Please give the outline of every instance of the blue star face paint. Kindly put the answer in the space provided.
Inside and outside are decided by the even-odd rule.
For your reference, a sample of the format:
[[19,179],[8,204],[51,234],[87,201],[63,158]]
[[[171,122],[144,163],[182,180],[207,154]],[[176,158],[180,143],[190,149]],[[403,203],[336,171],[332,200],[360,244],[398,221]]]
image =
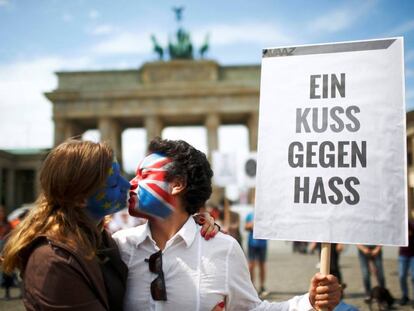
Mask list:
[[108,177],[104,186],[96,191],[87,201],[87,209],[94,219],[102,219],[104,216],[112,214],[121,210],[127,206],[128,195],[130,187],[128,180],[121,176],[119,164],[115,161],[114,161],[109,171]]

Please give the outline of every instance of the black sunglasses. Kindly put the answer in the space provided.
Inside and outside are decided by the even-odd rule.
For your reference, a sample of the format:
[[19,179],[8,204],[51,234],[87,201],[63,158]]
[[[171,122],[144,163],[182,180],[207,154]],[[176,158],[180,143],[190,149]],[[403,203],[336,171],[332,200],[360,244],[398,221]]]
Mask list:
[[167,296],[164,275],[162,269],[162,252],[161,250],[149,256],[149,259],[144,260],[149,263],[149,268],[150,272],[155,273],[158,275],[151,283],[151,295],[154,300],[163,301],[167,301]]

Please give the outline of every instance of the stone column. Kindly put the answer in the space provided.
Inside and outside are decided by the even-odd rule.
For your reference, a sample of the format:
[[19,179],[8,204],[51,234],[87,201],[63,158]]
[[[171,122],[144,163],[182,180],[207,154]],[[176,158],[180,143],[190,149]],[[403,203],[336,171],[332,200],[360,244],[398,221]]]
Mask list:
[[65,120],[65,139],[71,138],[73,137],[77,137],[82,135],[84,131],[77,125],[75,121],[71,121],[67,120],[66,122]]
[[218,130],[220,123],[220,119],[218,114],[209,114],[206,119],[205,124],[207,131],[208,156],[211,161],[212,153],[213,151],[218,150],[219,145],[218,144]]
[[411,152],[411,168],[414,168],[414,134],[408,137],[407,138],[407,150],[409,149]]
[[[212,155],[213,151],[217,151],[219,147],[218,142],[218,130],[220,123],[220,119],[218,114],[208,114],[205,122],[205,126],[207,129],[207,135],[208,153],[208,157],[211,163],[212,159]],[[213,191],[210,200],[216,204],[219,204],[221,200],[224,196],[224,188],[216,187],[218,186],[213,185]]]
[[408,206],[409,218],[411,218],[411,212],[414,208],[413,204],[414,202],[413,186],[410,186],[414,184],[414,182],[412,179],[411,181],[413,174],[410,173],[412,173],[414,168],[414,136],[409,136],[407,139],[407,148],[408,150],[408,147],[411,152],[411,166],[407,166],[407,174],[408,174],[407,178],[408,190],[407,188]]
[[121,135],[122,133],[122,129],[119,123],[115,120],[108,117],[104,117],[99,119],[98,124],[98,128],[100,132],[100,137],[101,141],[104,141],[108,143],[114,151],[117,160],[122,168],[122,139]]
[[[250,114],[248,121],[249,141],[249,147],[250,151],[257,151],[258,139],[258,112],[254,112]],[[255,188],[250,188],[248,191],[248,201],[250,204],[254,204],[255,200]]]
[[55,146],[61,143],[65,140],[69,138],[79,136],[83,134],[84,130],[74,121],[62,119],[56,119],[54,120],[55,126],[55,135],[54,142]]
[[37,166],[35,169],[34,179],[35,177],[34,184],[35,188],[34,191],[35,199],[37,199],[40,193],[40,175],[41,165]]
[[146,116],[144,121],[144,125],[146,129],[146,138],[147,146],[152,139],[156,137],[161,137],[162,127],[162,123],[159,117],[155,115],[150,115]]
[[5,201],[7,210],[10,211],[16,208],[15,203],[15,197],[16,193],[15,184],[16,173],[14,169],[8,169],[6,174],[6,196]]
[[0,205],[2,205],[4,195],[3,190],[3,169],[4,168],[0,167]]
[[258,133],[258,114],[256,111],[249,116],[248,122],[249,140],[249,145],[250,151],[257,151]]
[[56,119],[55,117],[54,122],[54,146],[56,146],[63,142],[65,139],[65,121],[62,119]]

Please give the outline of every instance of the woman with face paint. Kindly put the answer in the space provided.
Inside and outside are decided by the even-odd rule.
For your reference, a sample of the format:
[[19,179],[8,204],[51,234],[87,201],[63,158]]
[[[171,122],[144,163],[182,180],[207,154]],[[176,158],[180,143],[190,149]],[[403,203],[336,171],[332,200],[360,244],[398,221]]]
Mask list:
[[121,310],[127,272],[127,269],[120,259],[118,251],[111,237],[103,230],[102,221],[105,216],[120,210],[126,206],[130,187],[128,181],[120,175],[119,165],[114,159],[113,152],[107,144],[70,140],[54,148],[44,161],[40,176],[41,193],[36,206],[10,236],[3,253],[3,270],[12,271],[16,268],[20,270],[23,278],[24,290],[23,301],[27,310]]
[[41,193],[36,206],[19,226],[13,231],[6,244],[3,253],[3,271],[8,272],[19,269],[23,278],[23,302],[27,310],[56,310],[101,311],[123,310],[123,300],[128,269],[122,261],[117,247],[110,235],[103,228],[103,220],[105,216],[116,212],[126,207],[129,196],[130,184],[120,173],[120,168],[110,147],[104,143],[95,143],[86,141],[68,140],[52,150],[44,161],[40,176]]

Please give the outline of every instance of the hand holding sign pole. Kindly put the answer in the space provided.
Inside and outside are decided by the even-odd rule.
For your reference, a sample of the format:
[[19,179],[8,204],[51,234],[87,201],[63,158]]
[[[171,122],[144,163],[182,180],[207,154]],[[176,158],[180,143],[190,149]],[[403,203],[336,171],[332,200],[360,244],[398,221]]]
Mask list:
[[[322,275],[326,275],[330,274],[330,268],[331,248],[331,244],[329,243],[322,243],[321,246],[320,265],[320,272]],[[325,311],[328,309],[321,309],[321,311]]]

